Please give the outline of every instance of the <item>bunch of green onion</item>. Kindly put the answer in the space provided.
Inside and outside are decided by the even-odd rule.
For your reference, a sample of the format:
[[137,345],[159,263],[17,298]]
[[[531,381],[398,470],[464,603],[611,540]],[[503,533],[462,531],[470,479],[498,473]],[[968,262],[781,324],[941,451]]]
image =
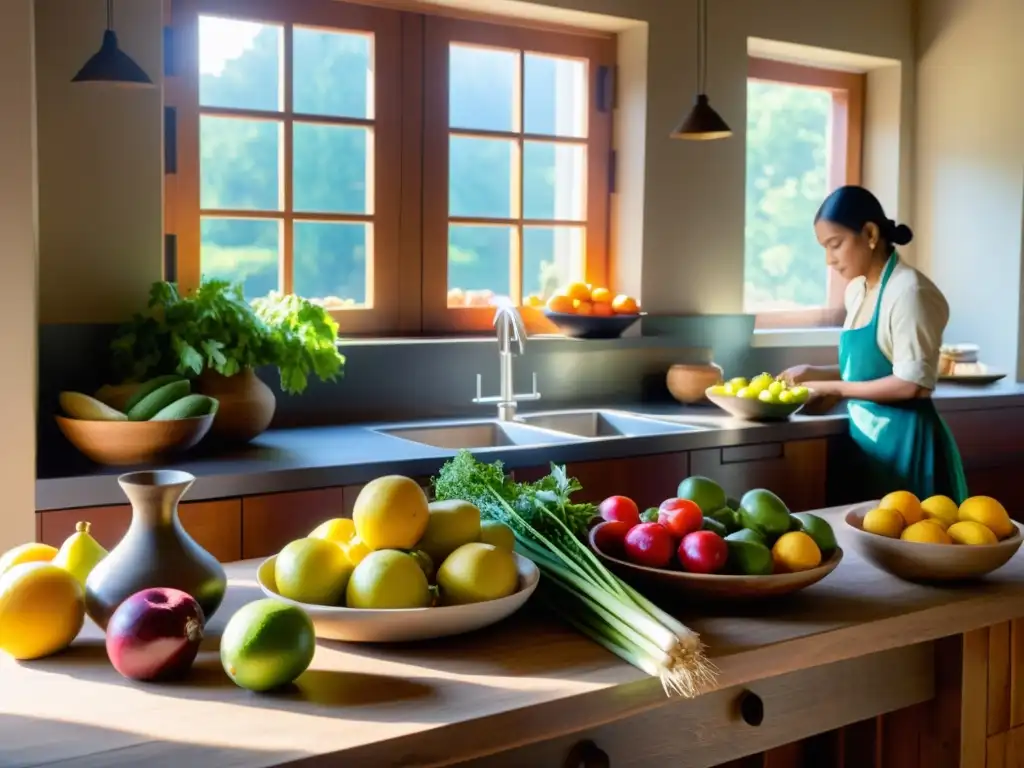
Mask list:
[[479,461],[467,451],[463,451],[446,463],[433,483],[436,499],[460,499],[475,504],[485,518],[501,521],[515,531],[517,551],[537,564],[543,576],[537,592],[550,607],[582,633],[642,671],[659,678],[667,694],[676,693],[692,698],[714,681],[714,669],[706,657],[699,636],[606,569],[582,539],[595,512],[593,505],[572,503],[570,495],[581,488],[575,479],[567,477],[564,468],[552,465],[550,474],[535,483],[518,483],[506,476],[500,462],[488,464]]

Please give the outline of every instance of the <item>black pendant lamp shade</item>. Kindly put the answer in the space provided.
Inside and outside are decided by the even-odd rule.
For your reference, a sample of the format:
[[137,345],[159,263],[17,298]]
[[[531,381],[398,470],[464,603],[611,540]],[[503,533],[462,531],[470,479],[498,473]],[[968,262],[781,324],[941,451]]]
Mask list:
[[726,138],[732,135],[731,130],[720,115],[711,107],[706,91],[707,49],[707,0],[697,0],[698,8],[697,39],[697,71],[698,77],[697,88],[698,92],[694,105],[670,134],[670,138],[693,140],[710,140]]
[[107,25],[99,51],[90,58],[71,81],[77,83],[111,84],[122,87],[152,87],[154,84],[144,70],[129,56],[120,49],[113,27],[113,0],[107,0]]

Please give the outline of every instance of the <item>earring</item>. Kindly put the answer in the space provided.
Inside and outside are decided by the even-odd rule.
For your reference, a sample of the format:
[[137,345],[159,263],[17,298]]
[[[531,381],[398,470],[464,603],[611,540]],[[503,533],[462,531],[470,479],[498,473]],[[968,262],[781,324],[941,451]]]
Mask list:
[[874,241],[870,241],[869,244],[870,249],[873,250],[876,248],[877,243]]

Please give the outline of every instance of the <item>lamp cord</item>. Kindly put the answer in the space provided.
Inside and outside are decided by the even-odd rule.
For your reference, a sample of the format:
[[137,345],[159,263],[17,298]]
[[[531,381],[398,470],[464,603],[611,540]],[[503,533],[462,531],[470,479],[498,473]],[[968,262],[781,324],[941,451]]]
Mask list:
[[113,27],[113,0],[107,0],[106,5],[107,29],[112,31]]
[[697,37],[697,56],[698,94],[706,94],[707,44],[707,11],[706,0],[698,0]]

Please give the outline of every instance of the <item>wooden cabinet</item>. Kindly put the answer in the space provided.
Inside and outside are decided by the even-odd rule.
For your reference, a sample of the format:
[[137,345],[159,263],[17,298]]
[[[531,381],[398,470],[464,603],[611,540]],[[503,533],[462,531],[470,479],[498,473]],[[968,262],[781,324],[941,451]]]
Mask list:
[[738,499],[748,490],[755,488],[766,488],[781,497],[793,512],[820,509],[826,506],[827,464],[827,441],[822,439],[782,442],[776,442],[694,451],[690,453],[690,474],[709,477],[719,483],[728,494]]
[[[915,751],[915,761],[841,762],[846,750],[834,730],[850,724],[857,728],[881,714],[913,708],[932,699],[935,693],[933,645],[923,643],[762,680],[750,685],[724,689],[690,700],[682,700],[599,727],[484,758],[457,764],[459,768],[553,768],[606,765],[610,768],[704,768],[727,765],[731,768],[826,768],[843,765],[859,768],[924,768],[917,758],[918,731],[904,734]],[[591,742],[590,755],[574,761],[566,759],[582,742]]]
[[942,414],[956,440],[965,469],[969,492],[973,495],[987,495],[999,499],[1018,520],[1024,520],[1024,486],[1017,474],[1024,458],[1024,406],[997,409],[954,411]]
[[247,497],[242,498],[242,528],[241,547],[243,559],[267,557],[277,552],[289,542],[307,536],[312,529],[327,519],[344,516],[346,512],[344,487],[331,488]]
[[[188,502],[180,505],[179,514],[182,525],[197,542],[223,563],[241,559],[242,504],[240,498],[207,502]],[[49,511],[37,513],[38,541],[58,547],[74,532],[77,521],[89,521],[91,533],[101,545],[109,550],[118,543],[128,529],[131,519],[131,508],[127,505]]]

